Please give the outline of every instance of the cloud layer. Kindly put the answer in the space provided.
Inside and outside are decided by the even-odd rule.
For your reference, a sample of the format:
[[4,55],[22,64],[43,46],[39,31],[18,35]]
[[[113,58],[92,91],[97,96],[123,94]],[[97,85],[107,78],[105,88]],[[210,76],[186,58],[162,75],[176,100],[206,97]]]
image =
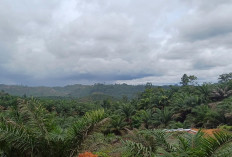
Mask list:
[[115,83],[143,84],[147,82],[152,82],[155,84],[163,84],[178,83],[181,77],[184,73],[197,75],[201,82],[208,81],[216,81],[219,74],[231,72],[232,66],[232,44],[232,1],[228,0],[216,1],[218,0],[196,0],[192,1],[176,0],[171,1],[165,0],[149,0],[145,1],[139,0],[66,0],[68,1],[54,0],[45,1],[37,0],[21,0],[20,2],[15,0],[1,0],[0,5],[0,83],[13,84],[38,85],[62,85],[78,83],[82,83],[89,84],[98,82]]

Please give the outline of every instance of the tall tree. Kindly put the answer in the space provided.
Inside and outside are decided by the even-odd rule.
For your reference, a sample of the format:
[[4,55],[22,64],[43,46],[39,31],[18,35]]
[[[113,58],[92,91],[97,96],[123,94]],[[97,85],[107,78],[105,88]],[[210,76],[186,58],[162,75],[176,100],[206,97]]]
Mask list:
[[218,77],[219,83],[225,83],[231,80],[232,80],[232,72],[227,74],[223,74],[219,75],[219,79]]
[[194,81],[197,80],[197,77],[193,75],[188,76],[187,74],[184,74],[181,79],[180,85],[181,84],[184,86],[186,86],[190,84],[190,83],[193,84],[194,84]]

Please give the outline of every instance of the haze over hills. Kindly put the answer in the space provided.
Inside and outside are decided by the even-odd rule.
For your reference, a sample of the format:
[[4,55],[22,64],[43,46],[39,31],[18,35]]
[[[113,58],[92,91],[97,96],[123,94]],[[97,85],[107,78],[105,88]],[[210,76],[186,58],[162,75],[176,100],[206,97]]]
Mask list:
[[131,98],[133,97],[139,92],[140,92],[144,91],[145,87],[145,85],[133,85],[121,84],[107,85],[103,84],[85,85],[77,84],[73,85],[69,85],[62,87],[47,87],[45,86],[33,87],[18,85],[10,85],[0,84],[0,90],[4,91],[12,95],[18,96],[22,96],[24,95],[28,96],[41,97],[58,96],[63,97],[73,97],[80,98],[92,95],[106,95],[111,96],[117,98],[121,98],[124,96],[128,96],[126,97]]

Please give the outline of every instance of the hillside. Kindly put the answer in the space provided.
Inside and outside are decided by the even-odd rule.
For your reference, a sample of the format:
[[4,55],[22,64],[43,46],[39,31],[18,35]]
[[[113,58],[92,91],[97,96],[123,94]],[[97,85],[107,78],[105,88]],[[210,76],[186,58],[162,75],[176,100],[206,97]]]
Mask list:
[[136,93],[144,91],[145,87],[144,85],[138,85],[136,86],[124,84],[107,85],[103,84],[87,85],[82,85],[78,84],[74,85],[70,85],[62,87],[43,87],[45,86],[34,87],[15,85],[8,85],[0,84],[0,90],[16,96],[20,96],[27,95],[25,96],[44,97],[54,96],[67,97],[75,97],[80,98],[95,94],[97,93],[101,95],[106,95],[111,96],[116,98],[120,98],[126,96],[129,98],[135,97]]

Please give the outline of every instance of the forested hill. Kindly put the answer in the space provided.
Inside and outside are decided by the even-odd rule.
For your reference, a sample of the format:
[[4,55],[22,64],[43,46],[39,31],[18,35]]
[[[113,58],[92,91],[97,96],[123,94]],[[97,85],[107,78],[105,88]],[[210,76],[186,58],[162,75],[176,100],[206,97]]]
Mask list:
[[111,96],[117,98],[121,98],[124,96],[128,96],[126,97],[130,98],[134,97],[138,92],[140,92],[144,91],[145,87],[144,85],[136,85],[136,86],[124,84],[107,85],[103,84],[87,85],[82,85],[78,84],[74,85],[70,85],[62,87],[46,87],[42,86],[38,87],[34,87],[15,85],[8,85],[0,84],[0,90],[8,93],[12,95],[21,96],[25,95],[28,96],[40,97],[47,96],[52,96],[71,97],[75,97],[79,98],[94,95],[106,95]]

